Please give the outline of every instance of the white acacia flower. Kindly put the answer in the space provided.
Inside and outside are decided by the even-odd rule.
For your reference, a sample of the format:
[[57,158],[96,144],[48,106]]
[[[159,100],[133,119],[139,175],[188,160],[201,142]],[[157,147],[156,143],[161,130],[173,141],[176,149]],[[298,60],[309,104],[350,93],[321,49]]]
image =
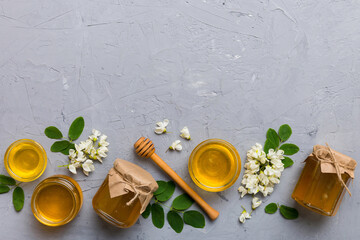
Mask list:
[[79,152],[78,152],[77,156],[76,161],[80,162],[84,162],[87,158],[84,153],[85,152],[81,151]]
[[69,171],[73,173],[74,174],[76,174],[77,173],[75,165],[71,164],[68,166]]
[[95,142],[99,139],[98,138],[101,134],[101,132],[95,129],[92,130],[92,135],[88,136],[90,137],[88,138],[94,142]]
[[254,197],[252,200],[252,209],[254,210],[261,205],[262,201],[260,200],[258,199],[260,198]]
[[100,150],[104,152],[108,152],[108,147],[104,146],[102,146],[97,149]]
[[258,184],[259,182],[259,179],[258,179],[257,175],[250,175],[247,177],[246,188],[249,189],[255,188]]
[[279,150],[275,151],[274,149],[269,149],[269,151],[267,155],[267,158],[272,160],[275,159],[284,159],[284,152],[283,150]]
[[281,174],[284,169],[280,170],[282,169],[274,169],[274,165],[273,167],[273,171],[274,175],[272,175],[278,178],[282,177],[281,176]]
[[76,158],[77,154],[75,150],[74,149],[70,149],[69,152],[69,159],[73,159]]
[[83,146],[84,144],[84,148],[83,150],[86,154],[90,154],[92,149],[94,149],[94,142],[92,140],[88,139],[84,142]]
[[91,149],[90,154],[90,159],[96,159],[97,151],[95,148],[93,149]]
[[175,140],[177,141],[174,141],[170,147],[169,148],[169,149],[174,150],[181,151],[182,149],[181,141],[179,140]]
[[247,193],[247,189],[246,189],[242,186],[241,185],[238,189],[238,190],[241,194],[241,198],[243,198]]
[[268,178],[271,183],[275,184],[279,184],[280,183],[280,179],[276,177],[270,177]]
[[93,166],[93,161],[91,160],[86,160],[82,165],[83,170],[84,174],[88,176],[88,173],[94,171],[95,169],[94,164]]
[[262,145],[258,143],[256,143],[255,146],[254,146],[247,152],[247,156],[250,158],[255,159],[257,159],[264,154],[263,153]]
[[261,172],[258,177],[260,181],[263,185],[267,185],[269,182],[269,178],[262,172]]
[[168,119],[164,119],[163,122],[157,122],[156,125],[157,125],[155,129],[155,133],[157,134],[161,134],[166,133],[166,128],[169,123],[169,120]]
[[239,218],[239,220],[242,224],[243,223],[247,220],[245,219],[250,219],[251,217],[251,215],[244,209]]
[[191,138],[188,127],[186,126],[179,132],[181,133],[180,136],[181,137],[185,139],[190,140]]
[[265,197],[271,193],[272,193],[274,189],[272,189],[274,188],[270,185],[266,186],[259,186],[259,189],[262,194],[263,192],[264,197]]
[[109,143],[105,140],[107,140],[107,136],[106,135],[102,135],[100,138],[98,145],[100,147],[105,147],[109,146]]
[[251,173],[255,173],[259,171],[260,163],[258,161],[254,160],[252,160],[248,161],[245,165],[245,169],[246,167],[247,172]]
[[273,168],[268,165],[265,167],[264,173],[265,175],[270,176],[274,175],[274,171]]
[[272,166],[273,164],[273,168],[278,169],[283,169],[280,171],[284,170],[284,166],[283,162],[279,159],[275,159],[271,160],[271,162]]
[[108,157],[107,156],[106,152],[109,150],[105,147],[100,147],[97,151],[96,159],[100,162],[102,163],[102,158]]
[[106,153],[108,152],[108,148],[104,147],[101,147],[97,149],[97,155],[99,155],[99,156],[104,158],[108,155]]
[[248,189],[248,194],[254,194],[254,195],[258,193],[259,191],[259,185],[255,185],[254,187]]
[[75,144],[75,148],[76,152],[81,152],[84,148],[84,147],[80,142],[79,146],[78,144]]

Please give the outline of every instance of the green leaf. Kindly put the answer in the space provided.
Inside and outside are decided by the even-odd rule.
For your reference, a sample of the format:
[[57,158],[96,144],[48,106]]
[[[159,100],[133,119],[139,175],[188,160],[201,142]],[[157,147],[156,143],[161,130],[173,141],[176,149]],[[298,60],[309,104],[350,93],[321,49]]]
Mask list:
[[184,224],[183,220],[179,214],[177,212],[173,211],[169,211],[167,215],[167,219],[171,227],[176,233],[180,233],[183,229]]
[[50,150],[53,152],[60,152],[65,149],[70,145],[70,142],[66,140],[61,140],[63,141],[57,141],[51,146]]
[[280,208],[280,212],[283,217],[287,219],[294,219],[298,218],[299,213],[298,212],[295,208],[293,208],[283,205],[281,205]]
[[291,158],[285,156],[283,160],[282,158],[282,163],[284,164],[284,168],[286,168],[292,166],[294,162],[293,161]]
[[194,202],[192,198],[185,193],[181,195],[180,195],[174,199],[174,201],[172,203],[172,207],[177,210],[185,210],[189,208],[193,203]]
[[83,130],[85,125],[84,118],[82,117],[77,117],[72,123],[69,129],[68,135],[69,137],[72,141],[75,140],[80,137],[81,134]]
[[142,215],[146,220],[148,218],[151,212],[151,204],[149,203],[145,210],[142,214]]
[[264,152],[267,154],[269,151],[269,149],[273,149],[275,150],[277,146],[274,144],[268,139],[265,141],[264,148]]
[[160,228],[162,228],[164,225],[165,218],[164,215],[164,211],[162,207],[162,206],[157,203],[156,203],[151,206],[152,221],[155,227]]
[[269,128],[266,135],[268,141],[269,140],[271,142],[273,147],[270,148],[273,148],[275,150],[279,145],[280,144],[280,140],[278,135],[276,131],[274,129],[270,128]]
[[268,204],[265,208],[265,212],[269,214],[274,214],[278,209],[278,205],[275,203],[272,203]]
[[158,201],[163,202],[164,202],[170,199],[173,194],[175,190],[175,183],[173,181],[169,181],[167,182],[167,186],[165,190],[165,191],[155,197]]
[[10,190],[11,189],[7,186],[2,184],[0,184],[0,194],[9,192]]
[[159,186],[157,190],[153,193],[154,196],[158,195],[162,193],[166,190],[167,184],[167,182],[163,181],[157,181],[158,186]]
[[192,227],[199,228],[204,228],[205,224],[205,220],[204,216],[200,212],[192,210],[184,212],[183,216],[184,220],[185,223],[192,226]]
[[13,192],[13,203],[15,210],[19,212],[23,207],[24,203],[24,198],[25,198],[23,189],[19,186],[15,188]]
[[289,139],[292,133],[292,129],[291,128],[288,124],[283,124],[285,125],[280,126],[278,133],[279,133],[279,136],[282,142],[283,142]]
[[12,178],[8,176],[0,174],[0,184],[8,185],[12,186],[16,184],[16,181]]
[[286,144],[281,145],[280,149],[284,151],[284,155],[292,155],[298,152],[299,151],[299,147],[297,145],[288,143],[284,143]]
[[54,126],[50,126],[46,128],[44,132],[47,137],[53,139],[61,139],[63,136],[60,130]]
[[70,143],[67,148],[64,149],[59,152],[63,153],[65,155],[69,155],[69,151],[70,149],[74,149],[75,151],[75,144],[74,143]]

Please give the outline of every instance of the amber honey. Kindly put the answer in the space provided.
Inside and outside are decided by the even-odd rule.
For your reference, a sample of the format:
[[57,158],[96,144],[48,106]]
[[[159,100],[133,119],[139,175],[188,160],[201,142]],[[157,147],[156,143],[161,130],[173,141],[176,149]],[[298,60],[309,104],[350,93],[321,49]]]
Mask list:
[[136,195],[132,192],[114,198],[110,198],[110,194],[108,182],[108,177],[107,177],[95,195],[92,202],[94,210],[96,211],[98,215],[106,221],[118,227],[123,228],[127,228],[132,226],[136,222],[140,215],[141,205],[139,199],[137,199],[129,205],[127,203]]
[[[339,180],[337,175],[333,173],[322,173],[320,169],[320,162],[312,159],[308,159],[303,170],[298,182],[292,194],[292,198],[300,204],[305,207],[311,210],[319,213],[323,215],[332,216],[336,214],[342,200],[345,190],[343,185]],[[341,175],[344,182],[347,183],[349,182],[350,178],[348,174],[345,173]]]
[[47,156],[45,151],[42,146],[38,143],[32,140],[28,139],[21,139],[16,141],[9,146],[5,154],[4,161],[7,172],[15,179],[19,181],[26,182],[32,181],[36,179],[41,176],[45,169],[47,164]]
[[63,225],[71,221],[78,213],[82,205],[83,198],[80,186],[78,185],[76,181],[71,178],[67,176],[61,175],[56,175],[43,180],[35,189],[32,198],[32,210],[36,218],[42,223],[49,226],[58,226]]
[[226,141],[219,139],[209,139],[199,144],[191,153],[188,166],[190,175],[194,182],[201,188],[208,191],[216,192],[224,190],[231,186],[239,176],[241,168],[241,159],[235,147]]

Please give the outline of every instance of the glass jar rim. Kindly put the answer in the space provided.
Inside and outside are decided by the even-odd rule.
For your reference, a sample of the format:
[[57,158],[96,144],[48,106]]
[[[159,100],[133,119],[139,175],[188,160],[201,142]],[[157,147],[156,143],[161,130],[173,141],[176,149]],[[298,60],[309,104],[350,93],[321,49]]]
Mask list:
[[[216,138],[211,138],[213,139],[208,139],[203,141],[196,146],[191,153],[189,159],[188,164],[188,168],[190,176],[196,185],[203,189],[207,191],[214,192],[219,192],[227,189],[233,185],[235,183],[239,176],[241,171],[241,159],[239,154],[234,146],[230,143],[224,140]],[[199,150],[204,146],[211,143],[214,143],[219,144],[223,146],[232,153],[232,154],[235,159],[236,169],[235,173],[232,177],[227,183],[222,186],[214,187],[208,186],[199,181],[196,177],[193,171],[192,166],[192,162],[194,157]]]
[[[40,143],[36,142],[35,140],[29,139],[19,139],[10,144],[5,153],[4,157],[4,161],[5,167],[10,176],[19,181],[24,182],[28,182],[33,181],[40,177],[44,172],[46,168],[47,164],[47,156],[46,152]],[[41,156],[43,159],[43,165],[41,170],[37,175],[27,178],[26,178],[19,176],[13,172],[10,166],[9,161],[9,156],[14,147],[21,143],[27,142],[30,143],[41,150]]]

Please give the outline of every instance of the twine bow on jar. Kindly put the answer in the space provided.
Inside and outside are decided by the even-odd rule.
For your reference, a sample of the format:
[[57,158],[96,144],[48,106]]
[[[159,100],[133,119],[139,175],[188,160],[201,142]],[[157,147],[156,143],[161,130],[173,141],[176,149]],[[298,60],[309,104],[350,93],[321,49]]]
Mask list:
[[153,192],[157,190],[158,185],[151,175],[151,174],[146,171],[140,167],[130,162],[120,159],[116,159],[114,163],[114,167],[109,170],[108,177],[108,182],[109,188],[110,198],[113,198],[127,194],[132,192],[134,194],[130,200],[125,204],[128,206],[132,205],[137,198],[141,205],[140,214],[145,210],[153,195]]
[[321,173],[336,173],[340,181],[351,197],[351,192],[342,178],[340,174],[347,173],[353,180],[354,176],[354,171],[357,164],[355,160],[341,153],[335,151],[331,149],[326,142],[326,146],[315,145],[312,155],[321,163]]

